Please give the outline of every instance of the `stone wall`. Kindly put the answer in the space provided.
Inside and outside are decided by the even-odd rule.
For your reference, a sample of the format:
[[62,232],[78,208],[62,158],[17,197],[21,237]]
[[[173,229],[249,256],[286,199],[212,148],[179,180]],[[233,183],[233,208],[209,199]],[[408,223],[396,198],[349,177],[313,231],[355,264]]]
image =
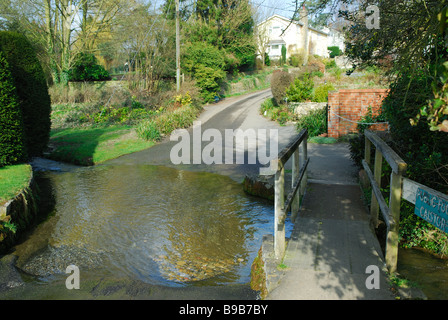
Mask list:
[[290,102],[289,107],[294,110],[295,114],[302,116],[309,114],[311,111],[318,110],[326,108],[327,104],[326,102],[322,103],[314,102],[305,102],[303,103],[291,103]]
[[23,233],[33,222],[38,213],[38,207],[36,194],[38,189],[32,172],[28,186],[11,200],[0,206],[0,221],[11,221],[17,228],[16,234],[11,232],[12,231],[0,230],[0,252],[4,251],[13,246]]
[[[328,99],[329,110],[328,113],[328,137],[338,138],[347,134],[357,132],[357,124],[367,113],[370,108],[374,116],[379,114],[382,102],[388,93],[388,89],[345,89],[337,91],[329,92]],[[388,124],[379,124],[370,129],[377,130],[388,130]]]
[[353,64],[352,63],[347,56],[336,56],[334,59],[336,64],[339,68],[346,69],[351,69],[353,68]]

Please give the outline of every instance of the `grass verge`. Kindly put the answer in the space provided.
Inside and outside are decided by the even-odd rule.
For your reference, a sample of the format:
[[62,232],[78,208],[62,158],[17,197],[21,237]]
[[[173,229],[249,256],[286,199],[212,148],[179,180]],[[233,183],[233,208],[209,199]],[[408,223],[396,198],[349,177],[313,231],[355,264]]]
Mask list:
[[15,165],[0,167],[0,205],[12,199],[23,189],[28,186],[29,181],[31,177],[32,171],[31,166],[27,164],[18,164],[20,165]]
[[152,146],[155,142],[139,139],[132,126],[117,126],[80,128],[58,129],[52,130],[50,140],[50,146],[52,150],[49,156],[50,159],[73,163],[79,165],[94,165],[123,155],[143,150]]

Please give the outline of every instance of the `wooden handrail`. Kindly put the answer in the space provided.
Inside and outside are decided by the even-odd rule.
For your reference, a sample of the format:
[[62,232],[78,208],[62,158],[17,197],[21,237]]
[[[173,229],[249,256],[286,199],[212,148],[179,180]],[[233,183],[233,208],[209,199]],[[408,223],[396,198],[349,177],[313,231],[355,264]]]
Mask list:
[[[373,132],[369,130],[365,130],[365,155],[362,164],[366,172],[372,187],[372,194],[370,210],[371,220],[372,225],[376,228],[378,225],[378,215],[380,210],[387,227],[386,251],[385,255],[386,263],[389,272],[395,272],[397,268],[398,252],[398,238],[400,214],[400,208],[402,192],[403,176],[406,172],[407,168],[406,162],[399,157],[384,141]],[[389,207],[388,207],[380,190],[382,163],[383,157],[392,169],[390,187]],[[370,169],[371,148],[372,144],[376,148],[375,152],[374,173]]]
[[401,159],[397,153],[379,137],[373,132],[369,130],[365,130],[365,134],[366,138],[370,140],[376,148],[380,150],[382,155],[391,167],[391,168],[394,173],[403,175],[407,169],[407,165],[405,161]]
[[[275,195],[274,248],[276,258],[281,259],[284,254],[286,245],[285,236],[285,222],[287,214],[291,208],[291,219],[294,220],[299,209],[300,204],[300,200],[304,193],[307,180],[307,176],[306,172],[309,161],[307,153],[307,141],[308,133],[307,129],[303,129],[292,142],[285,147],[279,154],[277,158],[271,161],[271,168],[276,169],[275,178]],[[285,180],[285,165],[292,156],[293,158],[292,169],[292,189],[286,198],[285,202],[284,184]],[[302,161],[300,159],[299,146],[302,145]],[[301,161],[303,164],[300,168]]]
[[304,139],[308,137],[308,133],[307,129],[303,129],[296,137],[296,138],[287,145],[278,155],[277,159],[271,160],[271,168],[277,168],[277,170],[280,170],[286,163],[294,152],[303,141]]

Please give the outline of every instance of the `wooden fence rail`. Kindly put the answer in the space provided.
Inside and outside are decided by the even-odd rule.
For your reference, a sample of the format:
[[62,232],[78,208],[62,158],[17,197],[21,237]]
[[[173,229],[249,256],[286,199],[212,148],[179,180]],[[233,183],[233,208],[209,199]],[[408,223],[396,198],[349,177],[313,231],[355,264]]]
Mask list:
[[[371,131],[365,129],[365,151],[364,160],[362,160],[362,164],[369,178],[372,189],[372,195],[370,211],[372,225],[376,228],[378,225],[378,215],[380,210],[387,227],[386,251],[385,256],[387,269],[391,272],[395,272],[397,268],[398,250],[398,238],[400,214],[400,207],[402,192],[403,176],[407,169],[407,165],[384,141]],[[389,206],[386,203],[380,189],[381,176],[383,157],[387,162],[392,170],[391,176]],[[371,157],[371,150],[372,144],[375,148],[374,174],[370,169]]]
[[[276,258],[281,259],[285,252],[286,241],[285,238],[285,222],[288,211],[291,211],[291,220],[294,220],[298,212],[300,204],[300,200],[304,193],[307,181],[307,175],[306,171],[309,161],[307,150],[307,145],[308,131],[304,128],[294,140],[279,153],[277,159],[271,160],[271,168],[276,169],[275,178],[275,200],[274,204],[275,208],[274,233],[274,249]],[[285,199],[285,165],[291,157],[292,155],[292,189]],[[301,158],[299,149],[302,146]]]

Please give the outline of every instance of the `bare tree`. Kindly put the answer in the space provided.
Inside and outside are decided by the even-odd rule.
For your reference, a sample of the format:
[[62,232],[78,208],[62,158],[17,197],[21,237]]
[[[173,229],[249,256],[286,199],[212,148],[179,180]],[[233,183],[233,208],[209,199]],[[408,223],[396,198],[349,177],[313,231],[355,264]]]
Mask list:
[[50,72],[54,83],[67,83],[69,70],[73,64],[73,60],[77,52],[92,50],[99,35],[109,26],[116,15],[127,1],[121,0],[0,0],[1,18],[10,22],[15,21],[20,27],[21,31],[27,34],[35,44],[45,48],[46,57],[41,59],[46,62],[47,68]]

